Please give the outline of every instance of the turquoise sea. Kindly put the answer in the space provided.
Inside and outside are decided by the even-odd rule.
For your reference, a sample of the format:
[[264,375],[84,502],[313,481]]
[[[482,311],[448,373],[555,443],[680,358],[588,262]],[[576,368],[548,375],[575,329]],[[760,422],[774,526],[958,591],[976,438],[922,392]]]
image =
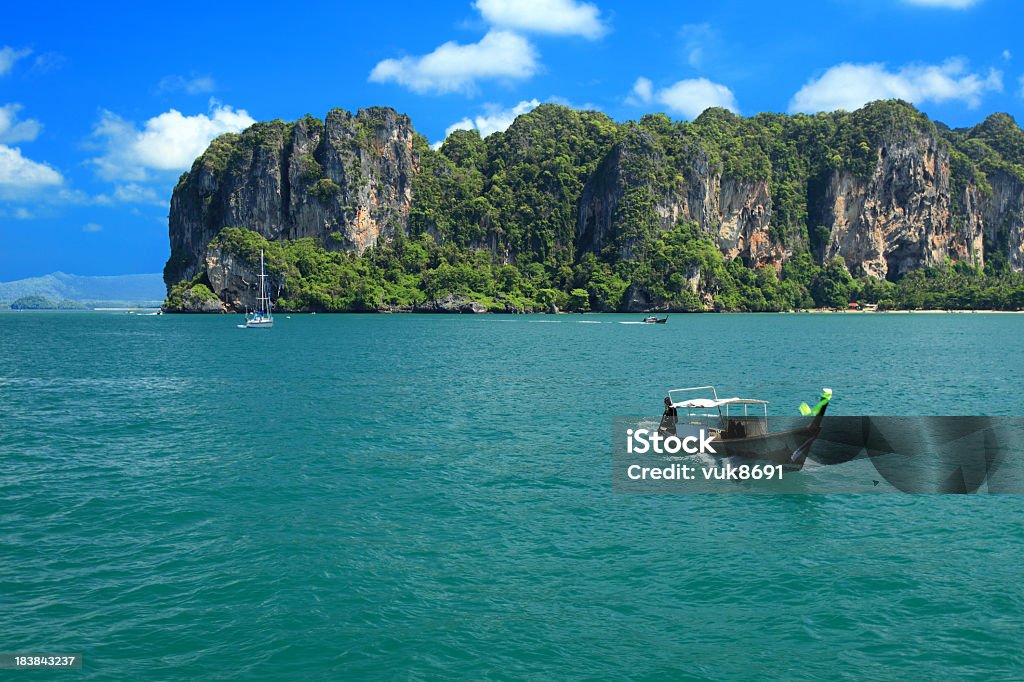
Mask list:
[[17,679],[267,679],[504,680],[1023,679],[1024,675],[1024,497],[1013,495],[629,495],[612,493],[610,466],[612,417],[659,413],[665,389],[715,382],[725,393],[764,397],[785,414],[827,385],[834,389],[833,414],[1024,414],[1024,315],[674,315],[666,326],[617,324],[640,316],[279,316],[272,331],[238,330],[236,317],[142,316],[107,313],[3,313],[0,321],[0,652],[83,653],[84,673],[0,672]]

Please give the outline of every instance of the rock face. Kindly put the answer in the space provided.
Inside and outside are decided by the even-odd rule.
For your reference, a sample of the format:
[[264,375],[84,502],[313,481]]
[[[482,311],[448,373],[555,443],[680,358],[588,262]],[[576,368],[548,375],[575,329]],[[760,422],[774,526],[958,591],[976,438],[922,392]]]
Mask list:
[[[1010,265],[1015,270],[1024,270],[1024,181],[1006,172],[999,172],[990,175],[991,194],[982,197],[980,202],[981,214],[981,231],[988,242],[999,247],[1005,248]],[[975,216],[974,212],[967,215]]]
[[669,229],[681,211],[680,201],[673,189],[657,182],[657,171],[666,165],[664,152],[650,134],[638,128],[631,128],[621,142],[617,143],[600,164],[583,189],[577,221],[577,242],[582,252],[600,252],[611,246],[619,258],[626,259],[633,257],[633,249],[642,234],[623,234],[619,227],[627,213],[634,211],[647,212],[641,217],[648,222],[648,229]]
[[[954,190],[949,143],[935,128],[895,125],[882,131],[873,147],[861,142],[869,158],[865,173],[836,168],[814,183],[809,176],[802,179],[809,211],[807,230],[816,225],[825,238],[814,254],[819,263],[841,256],[853,273],[894,280],[917,268],[938,264],[947,259],[984,264],[986,251],[1003,251],[1014,270],[1024,269],[1024,184],[1020,175],[1001,170],[988,174],[989,187],[983,191],[974,179],[961,178],[959,195]],[[696,143],[672,162],[652,134],[633,125],[589,178],[580,200],[577,243],[581,252],[605,253],[610,246],[619,258],[633,258],[633,248],[646,232],[670,229],[679,220],[691,221],[713,237],[726,259],[741,258],[746,266],[772,265],[777,271],[801,244],[784,243],[772,229],[773,209],[772,183],[767,179],[732,177],[709,160],[709,154]],[[641,292],[634,292],[637,310],[648,303]]]
[[481,314],[487,312],[487,307],[464,296],[456,294],[451,294],[443,299],[430,301],[414,307],[412,312],[421,313],[444,313]]
[[876,160],[869,178],[859,178],[849,172],[834,172],[826,190],[824,219],[831,233],[825,249],[824,260],[840,255],[854,269],[877,278],[901,276],[914,269],[940,262],[947,257],[959,260],[971,257],[966,243],[952,232],[950,216],[950,179],[949,156],[935,137],[918,135],[910,139],[891,141],[875,151]]
[[[215,242],[207,248],[204,263],[205,270],[211,288],[221,299],[226,309],[230,311],[239,312],[256,309],[259,292],[259,266],[229,251],[224,250]],[[283,286],[279,278],[270,272],[267,281],[268,290],[272,301],[280,296]]]
[[[688,147],[682,167],[672,169],[662,148],[648,131],[634,126],[610,152],[587,182],[581,197],[577,227],[579,251],[597,253],[612,245],[620,259],[632,259],[634,247],[648,232],[668,230],[681,219],[698,224],[703,231],[714,236],[721,252],[729,259],[739,257],[748,265],[772,264],[780,267],[787,250],[771,241],[769,232],[772,205],[768,181],[723,178],[721,170],[711,165],[706,151],[696,144]],[[644,230],[624,234],[621,227],[632,219],[647,223]]]
[[[443,243],[456,223],[472,238],[459,244],[491,251],[497,261],[516,264],[527,250],[542,255],[559,248],[577,260],[590,253],[606,259],[637,259],[650,237],[686,221],[712,237],[724,256],[751,266],[769,265],[778,271],[792,255],[809,251],[818,263],[841,256],[852,273],[892,279],[948,259],[982,264],[995,250],[1016,270],[1024,269],[1024,162],[1024,135],[1009,116],[994,115],[977,127],[954,132],[932,123],[904,102],[872,103],[858,112],[801,118],[769,115],[743,120],[721,109],[690,124],[674,124],[666,118],[601,127],[593,118],[576,128],[561,128],[550,104],[523,116],[509,130],[452,151],[442,164],[416,135],[408,118],[388,108],[363,109],[354,115],[336,108],[323,121],[309,116],[289,125],[280,121],[256,124],[241,134],[219,137],[182,177],[172,196],[169,227],[171,254],[164,273],[167,286],[204,274],[212,289],[233,310],[254,305],[256,273],[232,255],[208,246],[223,227],[246,227],[271,240],[312,238],[329,250],[361,253],[375,244],[415,228]],[[479,303],[452,298],[426,303],[423,310],[478,312]],[[658,308],[643,290],[629,289],[623,301],[628,310]],[[574,156],[547,151],[546,142],[558,136],[573,140],[568,149],[584,150]],[[710,301],[698,271],[684,273],[697,300]],[[431,167],[435,196],[417,195],[423,167]],[[545,207],[516,204],[522,196],[557,197]],[[493,229],[496,218],[517,211],[514,218]],[[450,193],[438,200],[437,186]]]
[[228,312],[228,308],[220,300],[195,295],[194,291],[186,291],[182,297],[180,305],[172,308],[165,305],[162,309],[168,312],[195,314],[208,314],[212,313],[216,314]]
[[331,110],[323,122],[308,116],[290,125],[278,121],[256,124],[240,135],[218,137],[181,180],[172,195],[169,230],[172,253],[164,272],[167,285],[195,276],[204,267],[206,246],[223,227],[244,227],[258,232],[270,240],[315,237],[329,248],[361,252],[381,238],[393,235],[396,229],[405,229],[412,200],[412,180],[420,164],[413,148],[414,131],[408,118],[384,107],[360,110],[355,116],[340,109]]

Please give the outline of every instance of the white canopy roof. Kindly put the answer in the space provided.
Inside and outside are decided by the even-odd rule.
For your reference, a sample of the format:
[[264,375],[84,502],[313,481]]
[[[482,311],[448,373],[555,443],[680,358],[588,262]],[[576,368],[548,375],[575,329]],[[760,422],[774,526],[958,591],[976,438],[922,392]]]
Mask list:
[[734,404],[767,404],[767,401],[734,397],[732,398],[713,399],[703,398],[697,398],[673,403],[674,407],[703,409],[716,408],[723,405]]
[[[668,391],[673,407],[688,409],[707,409],[720,408],[725,405],[739,404],[748,405],[767,405],[767,401],[737,397],[727,398],[719,398],[716,390],[712,385],[699,387],[674,389]],[[674,394],[695,392],[693,391],[703,391],[705,395],[709,393],[714,397],[710,398],[706,397],[692,398],[685,400],[677,400]]]

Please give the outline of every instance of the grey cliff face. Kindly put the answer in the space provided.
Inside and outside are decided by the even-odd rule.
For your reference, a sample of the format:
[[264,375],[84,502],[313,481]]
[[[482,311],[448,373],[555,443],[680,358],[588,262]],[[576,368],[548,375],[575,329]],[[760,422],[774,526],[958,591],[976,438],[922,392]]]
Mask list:
[[992,244],[1004,246],[1007,251],[1009,263],[1014,270],[1024,270],[1024,183],[1019,179],[1004,172],[1000,172],[990,175],[991,194],[981,200],[982,230],[986,239]]
[[722,177],[721,172],[710,165],[706,151],[695,144],[688,151],[686,164],[681,168],[669,168],[664,152],[646,131],[633,128],[611,151],[588,181],[581,197],[577,225],[578,246],[581,252],[600,252],[611,244],[617,246],[618,257],[625,259],[633,257],[633,248],[641,235],[621,235],[625,215],[636,209],[638,203],[648,202],[654,211],[648,216],[650,231],[666,231],[681,219],[693,222],[715,238],[720,249],[727,258],[741,257],[745,263],[759,265],[769,263],[781,265],[784,250],[770,241],[771,198],[767,181],[745,181]]
[[270,239],[318,238],[327,248],[360,252],[406,226],[412,199],[412,181],[420,164],[413,147],[414,132],[408,118],[386,108],[370,108],[353,115],[341,110],[331,110],[324,123],[308,116],[292,125],[275,122],[257,124],[233,139],[212,142],[211,151],[196,161],[190,173],[184,176],[172,196],[169,229],[172,255],[164,272],[167,285],[193,277],[204,268],[206,246],[223,227],[246,227]]
[[621,229],[626,217],[637,202],[649,202],[653,209],[648,227],[657,231],[668,230],[681,219],[692,221],[714,237],[725,258],[742,258],[744,262],[753,264],[780,263],[784,251],[770,242],[771,198],[766,180],[746,181],[725,177],[709,164],[707,152],[695,144],[690,148],[686,164],[681,168],[671,168],[664,152],[646,131],[634,128],[614,146],[584,187],[577,228],[581,252],[600,252],[609,245],[617,245],[618,258],[631,258],[638,236],[622,236]]
[[[211,288],[223,301],[225,309],[229,311],[242,312],[256,309],[258,304],[257,299],[259,292],[259,265],[221,248],[215,243],[207,248],[204,260],[204,265]],[[268,291],[272,300],[278,298],[283,290],[283,284],[280,278],[270,271],[267,282]]]

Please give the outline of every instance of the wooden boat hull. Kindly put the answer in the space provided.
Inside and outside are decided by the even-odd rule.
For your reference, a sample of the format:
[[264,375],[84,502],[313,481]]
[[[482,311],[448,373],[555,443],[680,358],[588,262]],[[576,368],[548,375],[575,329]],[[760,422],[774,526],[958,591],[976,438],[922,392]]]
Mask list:
[[809,425],[806,427],[742,438],[713,440],[713,445],[718,458],[738,459],[778,464],[789,470],[798,470],[802,468],[810,449],[821,430]]
[[801,470],[815,441],[821,433],[821,424],[828,407],[827,402],[806,426],[747,436],[729,437],[727,432],[713,441],[718,457],[735,459],[768,462],[781,465],[788,470]]

